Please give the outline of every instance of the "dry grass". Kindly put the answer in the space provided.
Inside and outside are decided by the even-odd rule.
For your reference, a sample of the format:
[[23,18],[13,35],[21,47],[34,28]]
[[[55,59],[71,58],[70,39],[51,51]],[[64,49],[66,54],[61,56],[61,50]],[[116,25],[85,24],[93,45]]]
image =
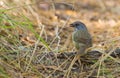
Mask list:
[[[0,78],[54,78],[66,78],[65,74],[72,60],[73,56],[69,57],[68,56],[66,60],[61,59],[57,59],[57,55],[56,54],[54,58],[50,55],[42,55],[42,53],[54,52],[55,54],[58,53],[71,52],[75,51],[75,49],[71,39],[71,34],[73,30],[69,27],[69,23],[73,22],[74,21],[79,20],[85,23],[93,37],[93,45],[94,43],[93,49],[99,51],[103,54],[97,59],[99,60],[93,60],[94,64],[81,64],[80,68],[74,69],[74,70],[70,72],[70,76],[69,74],[68,77],[75,78],[81,78],[90,77],[94,75],[98,78],[116,78],[120,76],[119,66],[120,62],[120,58],[115,58],[109,55],[116,49],[116,48],[120,46],[120,31],[119,33],[120,27],[120,14],[119,9],[120,1],[118,0],[112,0],[108,1],[100,0],[83,0],[83,2],[79,2],[79,0],[73,1],[75,0],[69,0],[65,1],[59,0],[55,1],[51,0],[50,1],[38,0],[25,0],[27,1],[21,0],[1,0],[0,3]],[[36,62],[36,58],[37,60],[37,64],[32,62]],[[82,70],[82,69],[86,68],[86,70]],[[80,69],[80,71],[76,71],[78,70],[76,69]],[[78,64],[75,65],[78,66]]]

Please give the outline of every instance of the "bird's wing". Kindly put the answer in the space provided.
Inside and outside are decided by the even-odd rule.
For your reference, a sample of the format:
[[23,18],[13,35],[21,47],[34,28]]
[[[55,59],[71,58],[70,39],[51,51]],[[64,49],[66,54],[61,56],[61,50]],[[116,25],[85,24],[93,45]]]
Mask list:
[[74,32],[73,35],[73,41],[77,43],[82,43],[88,45],[90,48],[92,45],[92,40],[91,35],[87,32],[89,31],[83,30],[78,30]]

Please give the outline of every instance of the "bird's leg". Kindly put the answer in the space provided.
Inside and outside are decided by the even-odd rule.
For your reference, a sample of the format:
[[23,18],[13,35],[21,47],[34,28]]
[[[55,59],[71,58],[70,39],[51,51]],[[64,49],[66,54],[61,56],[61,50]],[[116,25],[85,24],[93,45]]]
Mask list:
[[87,48],[83,45],[81,44],[79,45],[80,49],[79,50],[72,61],[68,69],[67,74],[67,78],[68,78],[68,77],[73,66],[77,60],[80,60],[80,56],[81,56],[85,54],[85,49]]
[[70,78],[68,77],[70,73],[72,68],[76,61],[80,59],[80,55],[78,54],[77,56],[76,54],[70,65],[67,71],[67,78]]

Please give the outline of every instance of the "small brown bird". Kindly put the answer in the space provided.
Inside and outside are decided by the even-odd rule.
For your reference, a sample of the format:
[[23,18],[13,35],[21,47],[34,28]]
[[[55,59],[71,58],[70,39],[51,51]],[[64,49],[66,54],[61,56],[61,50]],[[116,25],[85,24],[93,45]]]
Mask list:
[[72,39],[74,43],[77,50],[77,54],[76,55],[72,61],[70,67],[69,65],[68,74],[69,74],[72,67],[75,62],[76,61],[80,59],[80,56],[82,56],[87,53],[84,51],[88,48],[92,47],[92,38],[90,34],[89,35],[89,31],[88,31],[86,26],[84,26],[86,25],[79,21],[75,21],[77,22],[72,22],[74,23],[70,24],[70,26],[75,28],[75,29],[72,35]]

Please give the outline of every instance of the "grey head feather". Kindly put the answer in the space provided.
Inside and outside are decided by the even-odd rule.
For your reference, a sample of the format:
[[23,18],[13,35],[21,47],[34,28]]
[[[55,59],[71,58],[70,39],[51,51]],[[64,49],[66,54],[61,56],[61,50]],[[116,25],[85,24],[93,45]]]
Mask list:
[[84,23],[80,22],[81,21],[77,21],[75,22],[71,24],[69,24],[73,27],[75,27],[75,31],[78,30],[87,30],[87,29]]

